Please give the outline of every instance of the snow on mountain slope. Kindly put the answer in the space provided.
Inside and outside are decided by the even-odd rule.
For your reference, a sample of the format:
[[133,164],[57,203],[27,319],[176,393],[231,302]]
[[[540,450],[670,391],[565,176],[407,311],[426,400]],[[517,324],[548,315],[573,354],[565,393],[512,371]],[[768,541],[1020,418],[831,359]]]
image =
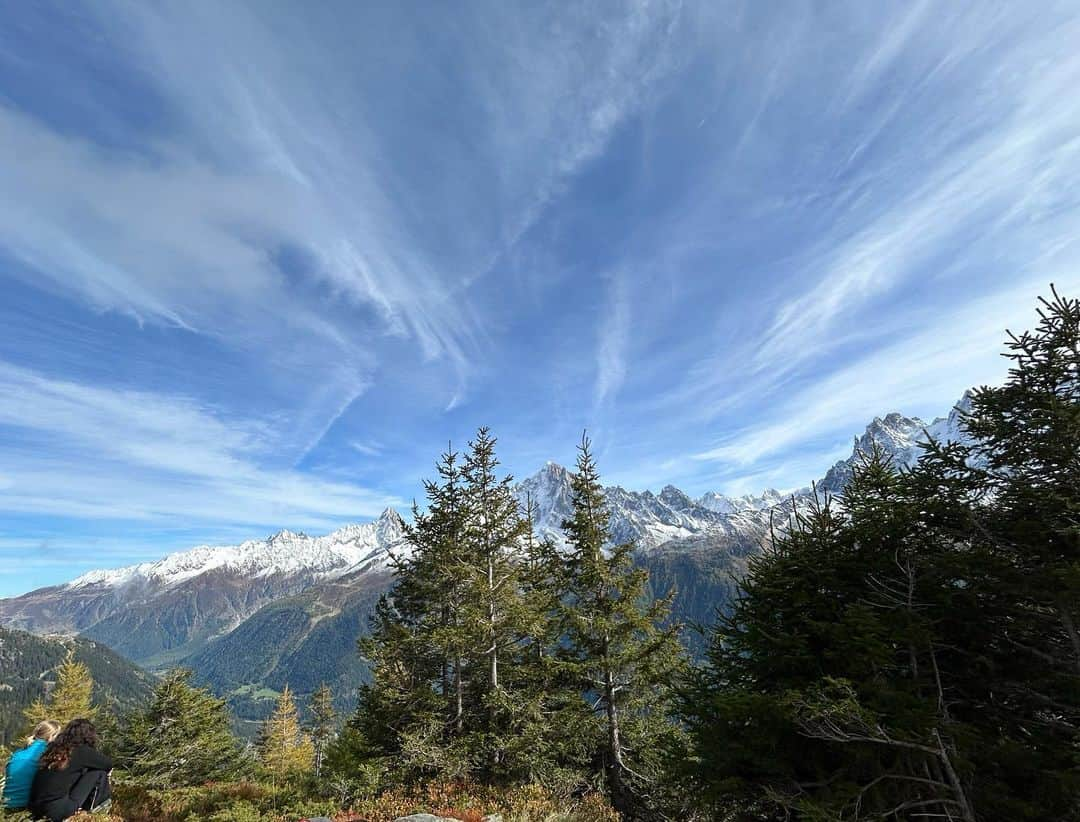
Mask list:
[[774,489],[769,488],[758,496],[748,494],[738,497],[729,497],[717,492],[707,492],[696,501],[698,505],[716,513],[727,514],[750,510],[764,510],[772,508],[784,502],[787,496]]
[[901,467],[913,466],[922,452],[921,444],[932,438],[938,441],[970,442],[969,438],[962,429],[961,422],[963,414],[969,412],[971,405],[971,392],[967,392],[954,406],[947,417],[938,418],[928,423],[916,417],[907,417],[895,412],[874,419],[856,441],[851,457],[835,464],[818,484],[819,490],[835,494],[840,492],[851,476],[852,469],[861,454],[869,453],[876,445],[892,458],[894,465]]
[[[768,525],[769,506],[744,504],[727,512],[712,510],[693,500],[677,488],[669,485],[657,495],[650,491],[637,492],[614,486],[605,488],[605,499],[611,515],[612,540],[618,543],[633,541],[640,550],[649,551],[671,542],[705,536],[712,536],[719,540],[758,539]],[[572,499],[570,471],[565,467],[549,462],[537,473],[519,483],[516,490],[519,503],[533,505],[535,527],[540,534],[561,542],[563,521],[570,516]],[[777,504],[784,503],[777,494]]]
[[311,537],[306,534],[283,530],[264,540],[250,540],[236,546],[202,546],[169,555],[160,560],[111,570],[97,570],[86,573],[62,587],[74,589],[96,586],[120,587],[138,583],[151,583],[158,588],[167,588],[215,570],[252,578],[307,572],[316,578],[329,578],[346,573],[357,566],[375,560],[385,559],[387,550],[403,540],[403,528],[400,516],[391,509],[386,509],[376,521],[360,525],[348,525],[325,536]]

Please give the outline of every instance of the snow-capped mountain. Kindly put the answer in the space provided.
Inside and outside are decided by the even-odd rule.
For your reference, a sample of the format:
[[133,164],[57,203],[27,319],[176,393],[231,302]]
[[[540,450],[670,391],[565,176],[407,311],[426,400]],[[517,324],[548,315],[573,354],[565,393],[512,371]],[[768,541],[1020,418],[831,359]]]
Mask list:
[[[813,492],[811,486],[786,494],[770,488],[761,494],[730,497],[711,491],[694,500],[670,484],[659,493],[630,491],[617,486],[605,488],[614,542],[633,542],[644,553],[679,543],[709,541],[719,550],[760,543],[773,525],[782,526],[794,508],[809,500]],[[816,485],[818,491],[841,492],[861,454],[869,453],[876,444],[899,466],[912,466],[922,452],[921,444],[932,438],[942,441],[963,441],[967,438],[960,426],[961,417],[970,407],[970,393],[966,393],[947,416],[929,422],[895,413],[875,418],[856,441],[851,456],[835,464]],[[563,522],[571,513],[570,470],[550,461],[537,473],[517,485],[518,501],[532,504],[537,532],[560,541]]]
[[331,579],[372,563],[385,563],[388,550],[403,541],[403,524],[399,515],[388,507],[375,522],[344,527],[324,536],[313,537],[285,529],[263,540],[249,540],[235,546],[201,546],[169,555],[160,560],[109,570],[93,570],[64,585],[62,589],[138,586],[150,586],[161,591],[212,571],[218,571],[253,579],[277,576],[305,574],[314,579]]
[[377,574],[385,569],[389,552],[403,546],[403,522],[396,512],[388,508],[374,523],[350,525],[319,538],[284,530],[264,540],[251,540],[236,546],[202,546],[170,555],[158,561],[117,569],[88,572],[67,584],[36,590],[15,598],[0,600],[0,624],[42,633],[82,633],[143,664],[164,665],[186,659],[215,638],[228,633],[267,604],[301,593],[314,585],[350,575]]
[[970,411],[972,396],[970,390],[955,404],[947,416],[937,418],[931,422],[926,422],[916,417],[908,417],[895,412],[874,419],[856,441],[852,456],[835,464],[817,485],[820,490],[838,494],[850,479],[853,467],[862,454],[870,453],[875,445],[891,458],[895,466],[909,467],[915,464],[922,452],[921,444],[931,438],[940,442],[967,442],[971,441],[961,426],[962,416]]
[[[728,505],[726,511],[709,508],[669,484],[657,495],[650,491],[638,492],[615,486],[605,488],[605,498],[611,517],[610,522],[613,542],[634,542],[639,551],[648,552],[672,542],[709,536],[721,543],[760,538],[768,524],[771,506],[760,502],[765,498],[753,498],[756,504]],[[531,503],[534,513],[534,524],[539,534],[561,542],[563,521],[570,516],[572,503],[570,470],[550,461],[537,473],[518,484],[516,491],[521,506]],[[777,493],[774,505],[783,507],[784,500]],[[727,499],[713,494],[711,499]]]
[[729,497],[717,492],[707,492],[697,500],[697,504],[704,508],[717,513],[728,514],[749,510],[766,510],[774,507],[784,502],[787,496],[772,488],[766,490],[760,495],[745,495],[737,497]]
[[[200,546],[156,561],[114,570],[92,571],[68,583],[0,601],[0,624],[45,633],[80,633],[109,645],[135,661],[154,666],[183,662],[231,672],[217,684],[232,687],[246,663],[237,656],[248,652],[278,660],[274,669],[251,664],[252,683],[282,670],[284,650],[336,636],[346,655],[378,593],[389,584],[388,552],[405,549],[402,519],[389,509],[373,523],[347,526],[322,537],[282,531],[268,538],[225,547]],[[680,618],[703,622],[734,593],[732,579],[745,571],[746,558],[760,550],[773,526],[783,527],[793,509],[811,500],[811,487],[786,495],[770,489],[756,496],[729,497],[713,492],[694,499],[671,485],[658,492],[632,491],[616,486],[605,489],[614,541],[636,543],[640,562],[648,567],[658,593],[677,589],[675,608]],[[913,464],[927,435],[944,440],[964,439],[959,420],[971,401],[967,394],[947,417],[928,422],[894,413],[873,420],[857,440],[851,457],[834,465],[816,485],[819,491],[840,492],[860,454],[877,444],[900,465]],[[559,540],[571,507],[570,471],[550,462],[515,488],[519,501],[533,505],[536,530]]]

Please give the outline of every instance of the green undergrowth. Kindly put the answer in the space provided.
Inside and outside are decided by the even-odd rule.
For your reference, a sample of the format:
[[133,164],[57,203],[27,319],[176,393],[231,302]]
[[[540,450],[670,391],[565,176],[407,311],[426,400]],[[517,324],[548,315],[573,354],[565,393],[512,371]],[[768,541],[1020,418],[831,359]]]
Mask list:
[[[407,790],[388,791],[377,796],[354,800],[345,809],[338,799],[315,796],[308,785],[274,785],[252,781],[212,783],[196,787],[161,790],[151,790],[119,781],[115,786],[111,816],[85,815],[74,819],[87,822],[292,822],[318,816],[327,817],[337,822],[386,822],[415,813],[429,813],[466,822],[479,822],[487,815],[500,814],[505,822],[617,822],[617,817],[603,798],[595,795],[572,799],[559,799],[538,785],[504,789],[465,784],[434,784]],[[0,811],[2,822],[31,822],[26,812],[5,813]]]

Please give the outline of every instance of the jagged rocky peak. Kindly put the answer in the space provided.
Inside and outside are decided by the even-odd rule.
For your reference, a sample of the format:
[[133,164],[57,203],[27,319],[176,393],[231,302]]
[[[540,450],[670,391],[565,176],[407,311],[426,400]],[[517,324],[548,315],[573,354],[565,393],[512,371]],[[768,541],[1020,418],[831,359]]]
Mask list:
[[563,519],[569,514],[572,499],[571,474],[567,468],[549,460],[538,472],[518,483],[515,488],[515,494],[521,507],[531,507],[535,527],[541,533],[553,533],[561,530]]
[[782,493],[776,489],[770,488],[763,491],[761,495],[746,494],[738,497],[731,497],[715,492],[708,492],[696,501],[698,505],[715,513],[726,515],[750,511],[765,511],[779,505],[785,504],[791,495]]
[[706,493],[698,500],[698,504],[702,507],[715,513],[726,514],[733,513],[739,509],[735,502],[725,495],[711,491]]
[[743,503],[743,509],[764,510],[783,504],[791,497],[791,493],[785,494],[774,488],[767,488],[759,496],[749,495],[745,495],[739,498],[739,502]]
[[[713,535],[729,537],[741,527],[752,529],[755,523],[748,522],[737,525],[727,520],[725,516],[704,506],[673,485],[668,485],[657,494],[650,491],[630,491],[619,486],[609,486],[604,489],[606,504],[610,514],[610,530],[613,543],[633,542],[639,549],[648,551],[671,541]],[[565,467],[549,462],[538,472],[517,484],[516,493],[519,503],[533,505],[534,524],[538,532],[561,542],[561,525],[572,513],[571,472]]]
[[913,466],[922,453],[924,444],[931,438],[943,442],[970,442],[962,426],[962,418],[971,408],[972,393],[969,389],[953,407],[948,416],[927,423],[917,417],[910,417],[894,412],[874,419],[856,440],[852,455],[846,459],[837,462],[818,485],[819,490],[835,494],[840,492],[851,477],[852,469],[862,454],[869,453],[876,445],[897,466]]
[[962,427],[962,422],[965,415],[970,414],[974,397],[974,391],[969,388],[964,394],[960,400],[951,409],[946,422],[948,430],[952,436],[950,438],[956,440],[965,439]]
[[290,544],[299,541],[307,540],[307,535],[303,532],[294,532],[287,529],[283,529],[272,535],[268,540],[268,544],[273,545]]
[[531,476],[521,481],[517,487],[534,492],[541,496],[548,496],[561,493],[569,490],[571,482],[571,470],[553,461],[547,461],[541,469]]
[[398,512],[391,507],[386,507],[375,522],[375,529],[379,541],[387,544],[401,540],[404,536],[404,520]]
[[659,500],[673,509],[680,512],[691,511],[699,506],[687,495],[682,491],[674,486],[669,484],[663,488],[659,496]]

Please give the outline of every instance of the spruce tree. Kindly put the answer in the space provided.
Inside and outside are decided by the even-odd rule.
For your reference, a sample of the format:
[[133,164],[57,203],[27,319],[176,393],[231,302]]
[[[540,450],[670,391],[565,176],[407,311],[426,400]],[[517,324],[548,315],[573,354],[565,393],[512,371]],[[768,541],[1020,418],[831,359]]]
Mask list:
[[968,786],[960,774],[968,766],[955,743],[970,730],[948,709],[948,681],[942,681],[942,622],[948,615],[952,591],[938,561],[942,546],[921,521],[920,506],[908,504],[904,479],[877,448],[857,464],[839,507],[829,500],[811,503],[766,554],[753,560],[739,600],[718,621],[705,665],[684,692],[684,717],[695,743],[694,778],[688,787],[717,814],[754,815],[762,819],[908,819],[908,811],[974,822]]
[[684,717],[694,742],[686,791],[702,797],[713,815],[765,819],[952,819],[1069,820],[1080,815],[1080,774],[1076,769],[1080,721],[1080,686],[1071,628],[1080,596],[1077,573],[1077,512],[1080,508],[1080,362],[1080,303],[1056,295],[1044,303],[1037,331],[1009,338],[1007,355],[1014,363],[1005,386],[977,390],[961,420],[970,443],[925,442],[925,453],[912,470],[897,470],[877,451],[864,455],[838,505],[828,502],[800,512],[794,527],[779,536],[770,552],[753,560],[740,597],[716,625],[706,663],[683,694]]
[[1066,299],[1053,290],[1053,300],[1041,300],[1037,330],[1010,336],[1005,355],[1012,364],[1007,382],[999,388],[984,387],[974,393],[964,426],[976,440],[971,461],[981,466],[978,476],[986,482],[985,496],[993,500],[993,524],[995,545],[1009,556],[1017,571],[1010,581],[1031,631],[1029,636],[1019,637],[1015,649],[1023,652],[1022,641],[1030,640],[1062,664],[1062,669],[1080,676],[1080,530],[1080,299]]
[[552,538],[538,539],[533,531],[534,502],[526,498],[523,513],[528,524],[521,554],[520,583],[527,623],[523,628],[525,639],[512,650],[512,722],[506,735],[505,757],[510,768],[521,780],[551,784],[556,781],[566,789],[583,790],[595,785],[589,773],[595,748],[595,724],[586,708],[576,680],[561,667],[558,656],[562,640],[562,599],[566,592],[567,579],[564,559]]
[[373,757],[393,758],[398,774],[407,781],[446,775],[458,758],[449,751],[465,733],[467,681],[471,672],[471,645],[462,619],[467,578],[462,574],[466,503],[457,454],[449,449],[437,462],[438,481],[425,481],[427,510],[413,505],[413,522],[404,529],[411,550],[392,560],[395,576],[394,589],[381,599],[371,620],[369,635],[359,641],[360,653],[372,668],[372,680],[361,688],[357,713],[349,725]]
[[332,691],[324,682],[315,692],[312,697],[311,704],[312,721],[310,729],[310,736],[314,749],[314,766],[316,779],[321,777],[323,761],[327,747],[335,736],[337,716],[333,703]]
[[359,653],[371,668],[371,680],[360,687],[357,709],[347,727],[357,735],[354,747],[364,760],[382,760],[393,764],[396,776],[402,781],[411,782],[441,775],[446,758],[441,754],[445,745],[443,712],[444,702],[431,684],[437,678],[438,664],[420,637],[412,618],[398,609],[393,595],[383,595],[371,618],[369,634],[358,641]]
[[977,504],[970,507],[969,541],[980,560],[966,569],[965,579],[979,594],[979,617],[992,634],[979,644],[977,659],[993,677],[971,675],[972,665],[965,666],[964,693],[986,723],[999,729],[994,737],[987,736],[980,747],[975,778],[985,812],[1018,819],[1066,816],[1065,808],[1080,818],[1080,587],[1080,300],[1063,296],[1051,287],[1051,299],[1040,299],[1036,329],[1017,335],[1009,334],[1004,355],[1011,363],[1004,385],[976,389],[962,423],[974,441],[969,447],[936,454],[930,462],[938,474],[960,478]]
[[532,539],[530,522],[513,495],[512,477],[498,476],[494,437],[481,428],[460,468],[457,454],[450,450],[437,462],[438,480],[426,482],[427,508],[414,505],[413,522],[405,529],[412,551],[394,560],[395,586],[376,608],[369,636],[360,641],[361,652],[372,668],[372,681],[362,688],[357,713],[348,726],[365,757],[392,761],[396,775],[406,781],[467,776],[489,782],[520,781],[553,766],[550,700],[552,651],[559,638],[553,612],[559,596],[548,589],[556,583],[558,558],[550,543]]
[[463,576],[466,587],[462,621],[475,658],[481,667],[472,679],[473,694],[479,713],[479,725],[471,743],[478,752],[481,772],[487,780],[499,778],[506,770],[508,749],[514,736],[513,717],[522,695],[516,687],[516,673],[512,664],[516,650],[527,638],[530,616],[527,602],[522,594],[522,547],[530,526],[513,493],[513,479],[510,475],[498,476],[499,462],[495,454],[496,440],[487,428],[481,427],[471,445],[463,466],[467,518],[464,525],[465,549],[459,558],[458,569]]
[[97,711],[93,704],[93,695],[94,683],[88,667],[74,658],[74,652],[70,651],[57,669],[56,683],[45,698],[35,699],[33,703],[25,709],[24,714],[28,724],[32,727],[42,720],[51,719],[62,724],[66,724],[76,718],[96,719]]
[[466,558],[465,531],[468,518],[468,503],[457,453],[449,447],[436,464],[438,480],[424,482],[427,505],[426,512],[413,504],[413,524],[406,526],[406,536],[413,550],[407,565],[400,569],[394,595],[395,605],[403,616],[411,621],[417,641],[432,652],[431,662],[437,667],[437,691],[442,703],[443,739],[460,736],[465,730],[465,694],[469,675],[469,640],[463,617],[467,581],[462,571]]
[[653,791],[659,776],[657,754],[662,738],[672,731],[667,721],[672,680],[680,670],[683,657],[677,638],[678,626],[669,621],[669,599],[649,601],[646,593],[648,573],[632,565],[633,544],[610,545],[609,515],[588,437],[583,437],[572,482],[573,516],[562,525],[568,540],[566,595],[564,601],[564,646],[560,653],[562,667],[602,721],[603,735],[600,750],[606,784],[614,807],[631,819],[648,813],[646,796]]
[[302,729],[297,708],[290,687],[286,684],[279,695],[274,712],[264,723],[261,729],[259,741],[259,757],[264,768],[277,780],[286,780],[311,771],[315,756],[315,750],[311,739]]
[[134,781],[147,787],[162,788],[199,785],[209,781],[234,779],[247,770],[248,763],[231,731],[231,719],[225,701],[191,684],[192,672],[183,668],[167,673],[156,688],[150,706],[129,718],[117,746],[117,762]]

